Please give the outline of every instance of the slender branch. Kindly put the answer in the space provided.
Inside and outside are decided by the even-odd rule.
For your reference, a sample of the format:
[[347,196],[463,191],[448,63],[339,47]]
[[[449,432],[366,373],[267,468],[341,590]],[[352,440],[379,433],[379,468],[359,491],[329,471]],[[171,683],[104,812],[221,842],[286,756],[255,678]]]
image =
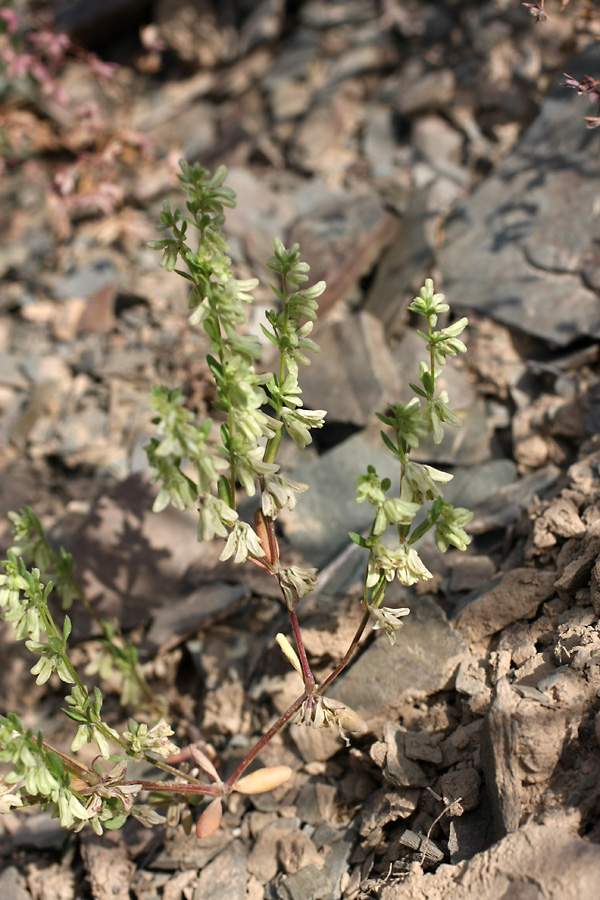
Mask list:
[[118,786],[127,786],[140,785],[142,790],[164,793],[189,794],[202,795],[215,797],[223,795],[222,784],[213,784],[209,785],[201,784],[192,784],[185,782],[163,782],[147,781],[141,780],[134,780],[120,781]]
[[266,745],[288,722],[300,708],[308,695],[305,691],[283,714],[265,734],[261,738],[242,761],[225,783],[228,789],[230,790],[246,769]]
[[356,649],[369,620],[369,612],[365,611],[363,618],[345,655],[341,661],[325,680],[319,686],[316,693],[321,696],[329,686],[338,676],[348,664]]
[[314,686],[316,682],[311,670],[304,645],[297,616],[295,610],[289,610],[289,615],[300,659],[305,685],[310,693],[310,688]]

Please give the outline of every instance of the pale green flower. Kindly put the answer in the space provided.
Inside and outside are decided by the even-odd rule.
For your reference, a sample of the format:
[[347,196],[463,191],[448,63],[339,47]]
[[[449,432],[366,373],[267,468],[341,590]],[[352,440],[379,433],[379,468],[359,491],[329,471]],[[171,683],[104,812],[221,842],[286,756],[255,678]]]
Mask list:
[[294,609],[300,599],[314,589],[316,585],[316,580],[317,568],[304,568],[295,566],[284,568],[280,568],[276,573],[287,605],[289,609]]
[[11,793],[11,785],[7,784],[0,780],[0,814],[6,814],[23,805],[23,800],[20,794]]
[[275,474],[280,468],[279,463],[268,463],[263,460],[264,451],[261,447],[244,444],[236,437],[232,442],[234,449],[234,463],[236,475],[247,494],[251,497],[256,493],[256,480],[262,477]]
[[314,410],[296,409],[282,412],[282,418],[287,431],[290,436],[299,449],[304,449],[306,445],[312,442],[311,429],[323,427],[326,414],[326,410]]
[[361,503],[367,500],[373,505],[379,507],[385,502],[385,494],[381,487],[381,484],[374,467],[369,465],[366,475],[357,477],[357,502]]
[[283,508],[287,507],[290,511],[294,509],[297,501],[296,494],[308,491],[308,485],[291,479],[281,474],[266,475],[263,480],[263,489],[261,499],[262,510],[265,516],[275,519]]
[[129,730],[123,733],[122,738],[130,744],[131,752],[139,759],[143,757],[144,753],[149,752],[166,759],[180,750],[169,738],[174,732],[163,717],[157,724],[150,729],[145,723],[139,724],[133,720],[129,720]]
[[373,630],[382,630],[392,646],[395,644],[396,637],[395,633],[404,623],[400,620],[411,612],[409,608],[394,608],[384,607],[380,608],[374,607],[368,607],[369,615],[373,623]]
[[222,562],[233,556],[233,562],[236,564],[243,562],[250,556],[255,558],[259,558],[265,556],[265,551],[263,550],[261,542],[256,533],[248,523],[242,522],[236,522],[228,537],[226,544],[219,558]]
[[102,728],[96,724],[80,724],[71,745],[71,751],[74,753],[87,743],[96,742],[100,753],[103,759],[108,759],[110,756],[110,751],[106,733],[115,740],[119,739],[118,732],[104,724]]
[[443,503],[440,516],[436,522],[435,529],[435,536],[438,548],[441,552],[445,552],[451,544],[460,550],[465,550],[472,538],[465,532],[464,527],[473,519],[473,513],[465,508],[454,508],[448,503]]
[[443,495],[437,484],[445,484],[452,480],[453,475],[446,473],[431,466],[414,462],[408,462],[405,466],[401,486],[401,498],[421,505],[426,501]]
[[52,650],[49,645],[33,641],[26,641],[26,647],[33,653],[40,656],[40,660],[30,669],[31,674],[36,675],[36,684],[41,685],[46,683],[54,671],[64,683],[70,684],[74,684],[75,680],[65,661],[63,655]]
[[430,321],[433,328],[437,321],[437,316],[443,312],[447,312],[450,308],[445,301],[445,295],[441,293],[435,293],[433,279],[427,278],[424,285],[420,290],[419,294],[407,308],[411,311],[427,317]]
[[238,520],[238,513],[220,498],[210,494],[205,494],[200,498],[198,532],[198,541],[209,541],[217,537],[228,537],[228,529]]
[[378,582],[382,573],[387,581],[391,582],[396,576],[402,584],[411,585],[420,580],[427,580],[433,576],[419,558],[417,551],[413,548],[403,544],[396,548],[388,548],[379,544],[372,549],[369,559],[367,570],[367,587],[374,587]]
[[397,497],[385,499],[383,503],[377,511],[373,528],[373,534],[378,535],[383,534],[389,525],[409,525],[420,510],[420,504],[403,500]]
[[419,581],[426,581],[433,577],[431,572],[426,568],[415,549],[406,545],[402,545],[399,549],[400,553],[397,564],[397,575],[398,579],[402,584],[409,585],[415,584]]

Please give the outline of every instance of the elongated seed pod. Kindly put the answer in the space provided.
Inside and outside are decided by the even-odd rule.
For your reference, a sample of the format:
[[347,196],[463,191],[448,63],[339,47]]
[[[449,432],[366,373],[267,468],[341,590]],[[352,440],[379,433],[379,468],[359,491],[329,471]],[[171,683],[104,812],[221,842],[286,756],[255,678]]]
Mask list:
[[199,839],[205,838],[213,834],[218,828],[222,819],[222,805],[221,798],[217,797],[208,804],[201,814],[196,823],[196,834]]
[[275,559],[272,558],[271,547],[266,517],[260,508],[256,508],[254,515],[255,529],[257,535],[261,541],[262,547],[265,553],[265,559],[270,565],[274,565],[279,557],[279,547],[276,538],[274,538],[275,554]]
[[288,766],[283,765],[279,766],[266,767],[255,771],[237,781],[232,790],[245,794],[255,794],[270,791],[283,784],[292,776],[292,769]]
[[290,663],[297,672],[302,676],[302,670],[300,661],[296,652],[285,635],[279,632],[276,636],[276,641],[284,654]]

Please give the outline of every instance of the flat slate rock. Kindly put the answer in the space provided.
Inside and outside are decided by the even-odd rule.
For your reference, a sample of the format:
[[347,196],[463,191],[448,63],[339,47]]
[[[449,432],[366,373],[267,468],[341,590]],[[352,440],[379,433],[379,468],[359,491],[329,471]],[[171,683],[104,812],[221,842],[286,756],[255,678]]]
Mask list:
[[[457,307],[476,309],[507,325],[548,341],[552,345],[565,346],[583,337],[600,337],[600,253],[598,249],[600,226],[597,199],[600,189],[600,157],[596,132],[586,129],[583,117],[587,111],[566,87],[558,85],[543,105],[539,115],[515,149],[466,201],[446,228],[446,242],[439,255],[444,290]],[[597,64],[597,54],[591,50],[572,64],[569,74],[579,78]]]
[[458,666],[467,653],[466,645],[449,624],[440,606],[430,597],[416,598],[410,615],[404,619],[405,624],[398,634],[394,647],[382,636],[370,644],[348,671],[342,674],[335,685],[335,696],[350,706],[367,719],[369,726],[374,729],[389,718],[389,711],[415,699],[423,699],[438,691],[448,689],[451,685]]

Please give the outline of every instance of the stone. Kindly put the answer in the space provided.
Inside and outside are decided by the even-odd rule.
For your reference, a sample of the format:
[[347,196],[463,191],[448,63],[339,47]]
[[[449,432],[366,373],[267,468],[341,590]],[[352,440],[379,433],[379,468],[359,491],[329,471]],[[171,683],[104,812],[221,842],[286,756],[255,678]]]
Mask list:
[[[382,411],[398,397],[400,389],[400,379],[396,362],[389,350],[381,322],[369,313],[361,312],[338,321],[327,321],[315,330],[314,337],[320,347],[320,353],[312,357],[311,364],[302,374],[302,396],[304,405],[311,409],[323,408],[327,409],[327,422],[340,422],[363,426],[372,419],[375,410]],[[352,354],[347,353],[351,346]]]
[[405,208],[393,239],[383,253],[376,269],[375,276],[367,294],[363,308],[381,318],[388,334],[395,337],[401,335],[407,316],[407,307],[431,270],[439,237],[439,230],[442,220],[464,194],[464,189],[449,179],[440,176],[412,194]]
[[392,710],[398,710],[412,700],[425,698],[436,692],[450,687],[459,664],[467,652],[466,646],[447,621],[440,607],[432,598],[425,596],[415,601],[410,615],[404,619],[405,623],[393,648],[386,639],[379,639],[369,645],[349,669],[340,676],[335,685],[336,697],[349,705],[365,718],[372,729],[376,730],[378,724],[389,720]]
[[[461,309],[476,309],[500,322],[540,338],[555,346],[566,346],[579,339],[600,336],[600,314],[598,298],[600,262],[596,247],[600,231],[600,220],[594,206],[600,183],[600,165],[593,133],[582,128],[581,111],[563,87],[557,87],[545,101],[539,115],[513,151],[469,197],[446,228],[446,241],[439,254],[444,289]],[[582,75],[593,62],[591,49],[573,64],[573,76]]]
[[105,257],[98,257],[95,261],[81,268],[75,268],[54,287],[54,294],[58,299],[65,300],[75,297],[89,298],[102,288],[118,284],[121,277],[112,259]]
[[[504,528],[517,519],[520,511],[528,506],[535,495],[541,496],[555,484],[560,476],[561,471],[556,465],[548,465],[539,470],[498,487],[496,491],[492,492],[473,509],[475,518],[468,525],[469,533],[476,535],[482,534],[495,529]],[[513,470],[516,479],[516,465]]]
[[247,851],[241,841],[234,840],[214,859],[202,869],[193,896],[193,900],[204,900],[209,897],[217,897],[221,900],[245,900],[246,896],[247,866]]
[[323,860],[311,839],[304,831],[296,830],[280,834],[277,845],[277,855],[284,872],[289,875],[294,874],[309,865],[315,865],[319,868],[322,868]]
[[487,790],[484,784],[480,794],[480,801],[478,806],[458,817],[454,816],[450,820],[448,840],[448,848],[452,865],[469,859],[488,848],[492,842],[492,817]]
[[462,816],[464,812],[474,809],[479,805],[481,778],[475,767],[470,766],[445,773],[441,779],[442,796],[445,804],[452,804],[447,814],[452,817]]
[[517,833],[510,834],[487,850],[457,865],[444,865],[434,873],[426,874],[419,868],[411,871],[411,877],[390,885],[383,885],[379,895],[382,900],[469,900],[476,896],[480,900],[571,900],[595,896],[600,860],[600,847],[570,833],[565,829],[552,824],[542,825],[530,823]]
[[446,557],[451,571],[450,580],[450,590],[454,592],[471,591],[477,587],[490,581],[496,573],[496,565],[490,557],[485,555],[472,555],[458,551],[450,551]]
[[329,879],[316,865],[312,864],[293,875],[285,877],[279,885],[277,896],[283,900],[324,900],[331,896],[331,885]]
[[360,833],[364,838],[376,829],[396,820],[408,818],[416,810],[421,791],[414,788],[395,789],[391,791],[387,786],[375,792],[371,796],[363,806],[359,821]]
[[493,698],[484,721],[481,751],[481,760],[487,788],[489,792],[493,815],[495,834],[497,838],[518,830],[521,814],[521,780],[517,758],[517,731],[518,727],[515,717],[517,697],[510,686],[507,677],[502,677],[496,684]]
[[247,863],[248,872],[255,876],[263,885],[275,877],[278,870],[278,845],[288,832],[292,834],[298,834],[299,819],[283,819],[278,817],[276,821],[269,824],[260,831],[248,856]]
[[389,720],[384,726],[383,733],[382,749],[379,744],[374,744],[371,749],[371,757],[379,764],[383,763],[383,773],[387,780],[400,787],[416,788],[426,786],[428,780],[422,768],[416,763],[407,757],[404,752],[404,733],[402,728]]
[[497,578],[474,595],[468,597],[460,603],[451,620],[454,627],[463,634],[468,642],[474,643],[495,634],[504,628],[520,620],[533,618],[541,604],[554,595],[555,574],[550,571],[544,571],[531,568],[519,568],[512,570]]
[[0,893],[3,897],[10,898],[10,900],[31,900],[31,896],[26,887],[25,881],[16,867],[11,865],[6,868],[0,875]]
[[327,282],[327,290],[319,301],[319,312],[321,316],[328,310],[369,272],[386,247],[393,239],[397,225],[396,218],[386,211],[380,201],[372,192],[326,191],[323,197],[323,190],[291,227],[288,239],[289,243],[298,242],[302,250],[302,257],[311,265],[310,284],[323,279]]

